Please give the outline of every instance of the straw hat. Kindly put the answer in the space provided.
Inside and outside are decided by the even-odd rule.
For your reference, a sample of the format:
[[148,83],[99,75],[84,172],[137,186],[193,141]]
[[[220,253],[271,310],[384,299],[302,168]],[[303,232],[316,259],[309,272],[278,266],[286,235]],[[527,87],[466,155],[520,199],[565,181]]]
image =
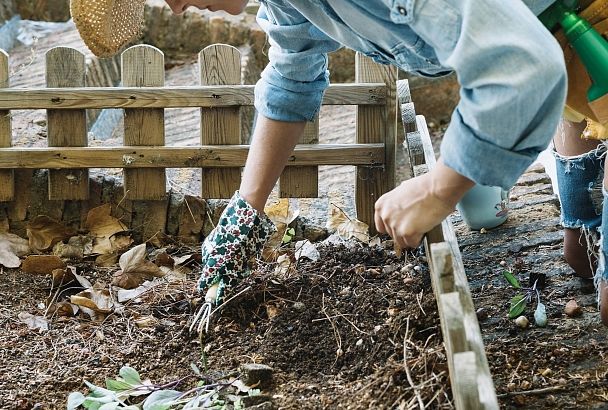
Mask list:
[[142,31],[144,19],[144,8],[145,0],[70,0],[71,15],[80,34],[85,43],[93,53],[99,57],[112,57],[126,45],[140,36]]

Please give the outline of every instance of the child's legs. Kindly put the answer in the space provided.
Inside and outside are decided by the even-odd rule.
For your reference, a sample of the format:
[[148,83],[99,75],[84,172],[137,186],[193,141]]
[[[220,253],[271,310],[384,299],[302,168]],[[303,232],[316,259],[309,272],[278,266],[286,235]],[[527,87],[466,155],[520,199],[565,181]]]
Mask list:
[[562,210],[562,222],[564,226],[564,256],[567,262],[579,277],[593,278],[596,262],[595,249],[589,249],[589,244],[594,244],[592,237],[597,234],[597,230],[602,222],[602,199],[601,183],[603,176],[603,160],[602,155],[604,148],[599,141],[581,139],[580,136],[585,127],[585,122],[576,124],[564,120],[554,139],[554,144],[556,152],[556,164],[560,199]]

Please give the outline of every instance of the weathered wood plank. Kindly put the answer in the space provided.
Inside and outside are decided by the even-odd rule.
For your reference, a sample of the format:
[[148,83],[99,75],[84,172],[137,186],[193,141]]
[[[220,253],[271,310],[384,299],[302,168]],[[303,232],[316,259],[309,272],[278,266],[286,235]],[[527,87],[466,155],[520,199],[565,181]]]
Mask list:
[[[46,83],[48,87],[58,88],[71,87],[81,87],[85,85],[86,68],[84,54],[75,49],[64,47],[56,47],[46,52]],[[84,147],[88,145],[87,132],[86,110],[81,109],[67,110],[59,110],[49,109],[47,113],[47,134],[49,147]],[[50,169],[48,177],[48,194],[50,200],[87,200],[89,193],[89,178],[88,171],[83,169],[68,169],[56,170]]]
[[[217,44],[206,47],[199,54],[199,65],[201,85],[237,85],[241,83],[241,55],[238,49],[232,46],[221,44]],[[233,107],[201,108],[201,145],[237,145],[241,143],[241,107]],[[230,198],[239,187],[241,178],[241,168],[224,168],[220,169],[202,169],[202,184],[201,197],[208,199]]]
[[[164,57],[161,51],[154,47],[146,45],[138,45],[130,48],[122,53],[122,81],[125,86],[145,87],[164,86]],[[144,108],[140,109],[126,109],[124,119],[124,145],[141,146],[164,146],[165,142],[164,123],[164,110],[155,108]],[[166,196],[166,174],[164,169],[125,169],[124,175],[125,198],[135,200],[163,200]]]
[[[231,167],[244,166],[249,147],[248,145],[230,146],[168,147],[127,146],[123,147],[94,147],[78,148],[74,147],[56,148],[24,148],[20,147],[0,148],[0,169],[19,168],[39,169],[52,168],[185,168],[212,167]],[[318,145],[299,145],[295,147],[294,152],[288,161],[287,166],[338,165],[358,165],[381,166],[384,159],[384,144],[320,144]]]
[[[97,87],[62,89],[58,88],[37,89],[33,88],[12,88],[0,91],[0,110],[19,109],[76,109],[125,108],[161,108],[251,106],[254,101],[254,85],[249,85],[231,86],[151,87],[145,89],[133,87]],[[387,85],[378,83],[354,84],[334,84],[327,89],[323,101],[323,105],[385,105],[387,96]]]
[[[475,354],[476,359],[478,394],[481,408],[494,410],[499,408],[494,385],[491,376],[479,325],[477,318],[456,236],[450,220],[448,218],[426,235],[424,241],[427,254],[431,255],[433,249],[431,245],[445,240],[451,251],[452,257],[452,266],[454,274],[454,289],[459,295],[468,348]],[[424,117],[420,115],[416,117],[418,131],[407,134],[406,143],[410,144],[409,151],[412,155],[410,159],[415,167],[424,164],[431,170],[435,165],[436,160],[427,126]],[[440,283],[441,273],[435,268],[432,256],[429,260],[429,265],[434,283]],[[436,298],[440,301],[441,295],[437,286],[433,286]]]
[[[8,169],[0,171],[0,201],[13,201],[15,194],[14,173],[12,169]],[[12,144],[12,136],[11,113],[7,110],[0,110],[0,147],[10,147]],[[0,89],[9,87],[9,57],[7,53],[0,49]]]
[[374,206],[377,199],[395,186],[396,140],[396,94],[395,90],[397,75],[397,70],[393,67],[376,64],[369,58],[358,53],[356,57],[356,81],[360,83],[373,82],[384,82],[387,86],[387,96],[385,105],[376,107],[366,106],[359,106],[357,110],[357,143],[385,143],[385,163],[383,168],[358,167],[355,185],[355,200],[358,219],[369,225],[371,234],[376,232],[374,224]]
[[432,275],[433,285],[437,289],[440,294],[452,292],[455,290],[454,270],[453,267],[452,255],[450,246],[445,242],[441,242],[439,243],[434,243],[430,245],[430,253],[432,264],[436,274]]
[[456,388],[452,391],[457,391],[458,395],[454,397],[457,409],[476,410],[483,409],[479,400],[479,388],[477,378],[478,372],[476,354],[471,351],[454,353],[454,367],[458,372],[451,378],[452,384],[456,384]]
[[[312,166],[310,167],[299,166],[295,167],[289,167],[284,170],[280,178],[279,189],[280,197],[285,198],[313,198],[318,197],[318,166]],[[319,119],[317,115],[314,121],[306,124],[303,135],[300,141],[303,144],[318,144],[319,140]]]

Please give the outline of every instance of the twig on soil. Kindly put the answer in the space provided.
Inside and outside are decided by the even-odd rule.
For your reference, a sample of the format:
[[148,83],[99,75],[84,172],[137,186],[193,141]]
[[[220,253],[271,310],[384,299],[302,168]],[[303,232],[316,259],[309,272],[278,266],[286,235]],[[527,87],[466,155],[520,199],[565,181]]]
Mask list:
[[413,381],[409,367],[407,363],[407,345],[409,330],[409,316],[406,320],[406,329],[404,337],[403,348],[403,360],[404,368],[406,373],[407,379],[410,385],[414,390],[415,395],[419,405],[420,410],[425,408],[425,407],[418,388]]
[[541,395],[547,393],[558,391],[563,389],[567,386],[557,385],[559,386],[552,386],[544,388],[535,389],[522,391],[509,392],[497,395],[498,398],[502,398],[515,396],[528,395]]
[[325,302],[325,296],[323,293],[322,298],[322,310],[321,308],[322,313],[324,313],[328,320],[332,328],[337,344],[338,348],[336,352],[336,358],[334,362],[335,365],[335,363],[339,357],[343,354],[341,337],[339,332],[334,322],[327,313],[326,311]]
[[426,316],[426,313],[423,308],[421,304],[421,302],[423,295],[424,290],[425,289],[421,290],[420,294],[418,294],[416,295],[416,299],[422,313]]

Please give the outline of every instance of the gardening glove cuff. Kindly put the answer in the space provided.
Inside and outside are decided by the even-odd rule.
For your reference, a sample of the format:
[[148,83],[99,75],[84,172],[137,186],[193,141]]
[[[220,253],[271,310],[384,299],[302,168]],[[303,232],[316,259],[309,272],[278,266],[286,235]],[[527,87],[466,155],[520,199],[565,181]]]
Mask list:
[[249,275],[249,260],[258,255],[269,238],[276,231],[276,227],[270,219],[256,210],[236,191],[221,216],[217,225],[205,239],[202,246],[202,270],[198,285],[201,291],[217,284],[218,288],[215,298],[212,302],[218,305],[222,303],[225,290],[237,284],[239,280]]

